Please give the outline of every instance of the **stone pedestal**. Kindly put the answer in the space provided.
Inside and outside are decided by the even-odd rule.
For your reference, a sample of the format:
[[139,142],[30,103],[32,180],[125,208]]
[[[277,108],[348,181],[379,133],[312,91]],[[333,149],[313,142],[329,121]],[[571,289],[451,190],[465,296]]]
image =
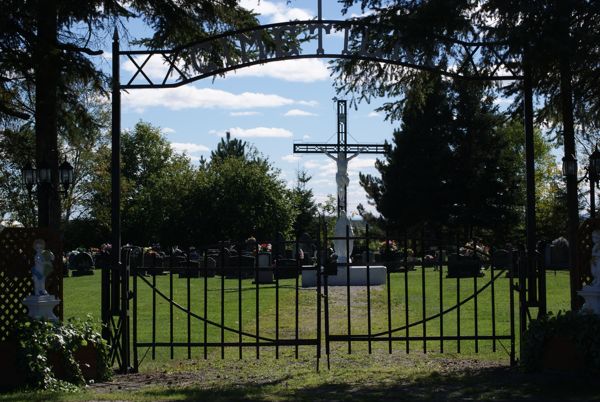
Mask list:
[[[350,286],[367,286],[367,266],[352,266],[350,269]],[[382,285],[386,283],[387,272],[385,266],[374,266],[368,266],[369,276],[369,284],[372,286]],[[344,265],[339,265],[337,269],[337,275],[328,275],[328,286],[347,286],[348,282],[347,277],[347,267]],[[312,270],[304,269],[302,272],[302,287],[315,287],[317,283],[316,278],[317,271],[313,269]],[[324,281],[322,280],[322,285],[324,285]]]
[[576,293],[585,299],[585,303],[581,310],[586,311],[599,315],[600,315],[600,287],[596,286],[584,286],[581,290]]
[[35,319],[56,322],[58,321],[58,317],[53,313],[53,309],[60,303],[60,299],[52,295],[48,295],[38,296],[30,295],[23,300],[23,304],[28,308],[28,315]]

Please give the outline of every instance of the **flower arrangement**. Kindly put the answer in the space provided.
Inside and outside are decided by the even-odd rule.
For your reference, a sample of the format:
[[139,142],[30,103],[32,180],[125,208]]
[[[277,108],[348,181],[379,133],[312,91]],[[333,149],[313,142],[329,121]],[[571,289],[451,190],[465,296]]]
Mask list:
[[260,244],[259,245],[259,252],[271,252],[272,250],[272,245],[269,243],[262,243]]

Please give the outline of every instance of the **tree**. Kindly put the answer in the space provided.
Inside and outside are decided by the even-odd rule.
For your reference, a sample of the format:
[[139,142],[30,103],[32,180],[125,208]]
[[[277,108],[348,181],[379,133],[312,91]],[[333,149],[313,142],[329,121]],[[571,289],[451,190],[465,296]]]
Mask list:
[[246,142],[235,138],[231,140],[231,134],[227,130],[225,138],[221,138],[220,142],[217,145],[216,150],[211,151],[211,160],[223,160],[229,157],[244,158],[246,157],[246,151],[250,145]]
[[377,160],[376,166],[382,178],[360,174],[360,182],[367,194],[387,221],[390,228],[397,230],[409,229],[424,223],[446,224],[450,213],[450,199],[449,174],[452,114],[449,100],[446,94],[450,88],[441,78],[423,73],[408,93],[405,101],[402,127],[394,132],[393,145],[389,145],[384,161]]
[[[195,173],[188,157],[174,153],[169,143],[159,129],[145,122],[139,121],[133,129],[122,133],[122,187],[123,241],[139,245],[146,245],[153,241],[167,240],[171,244],[185,244],[188,234],[181,225],[185,218],[183,201],[191,189]],[[105,143],[97,150],[94,164],[97,168],[96,172],[97,178],[88,183],[89,190],[93,195],[87,203],[90,213],[89,217],[96,218],[101,226],[110,227],[110,193],[110,150]]]
[[187,206],[187,224],[190,228],[190,239],[196,244],[208,244],[227,239],[237,241],[253,236],[259,239],[270,239],[278,232],[288,233],[291,229],[295,213],[290,195],[283,182],[278,176],[279,172],[264,163],[257,163],[241,158],[229,157],[221,160],[211,161],[206,170],[199,170],[189,195],[185,202]]
[[451,213],[454,224],[463,227],[468,237],[472,237],[474,229],[493,231],[495,239],[505,239],[522,217],[519,207],[524,199],[524,193],[518,189],[523,182],[521,156],[502,129],[504,118],[497,112],[497,108],[494,104],[494,97],[486,83],[479,82],[457,81],[453,85],[453,112],[451,145],[452,153],[451,171],[449,184],[453,192]]
[[307,188],[307,183],[311,180],[311,176],[308,176],[307,172],[298,170],[296,177],[296,185],[291,192],[291,197],[294,209],[295,209],[297,214],[293,224],[293,231],[296,236],[299,236],[304,233],[316,235],[315,230],[317,223],[318,210],[314,200],[312,189]]
[[[47,163],[55,169],[58,165],[58,134],[61,118],[69,112],[81,112],[80,119],[91,115],[78,102],[78,90],[83,85],[89,85],[99,92],[105,91],[109,83],[107,77],[89,56],[100,55],[101,51],[90,49],[90,45],[99,45],[115,26],[120,26],[122,19],[141,16],[154,33],[150,37],[142,39],[138,42],[153,48],[172,47],[203,38],[208,34],[232,28],[248,27],[257,24],[255,16],[239,6],[237,0],[225,0],[218,2],[208,0],[171,2],[134,0],[122,2],[116,1],[99,1],[77,2],[58,0],[6,0],[3,4],[4,10],[11,10],[0,17],[0,44],[3,56],[0,62],[0,120],[27,119],[33,116],[35,122],[36,154],[36,163]],[[58,229],[60,221],[60,200],[57,192],[44,189],[38,192],[38,217],[40,225]],[[55,174],[53,185],[57,188],[58,182]],[[219,58],[209,54],[217,63]],[[183,58],[189,63],[189,56]]]

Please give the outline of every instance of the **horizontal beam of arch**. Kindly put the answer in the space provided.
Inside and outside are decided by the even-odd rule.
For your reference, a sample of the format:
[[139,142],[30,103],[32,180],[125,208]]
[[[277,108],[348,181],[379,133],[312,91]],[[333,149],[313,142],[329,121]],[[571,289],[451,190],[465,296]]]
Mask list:
[[[417,50],[410,50],[403,42],[402,30],[397,27],[384,27],[376,24],[353,20],[310,20],[271,24],[220,34],[173,49],[119,51],[117,57],[131,63],[133,73],[125,83],[119,83],[121,89],[172,88],[246,67],[277,61],[312,58],[359,60],[388,64],[437,73],[451,78],[474,80],[522,80],[520,61],[512,59],[508,53],[508,46],[501,42],[466,41],[436,35],[435,40],[439,42],[437,55],[427,56]],[[324,38],[339,35],[342,45],[334,49],[324,49]],[[380,40],[383,36],[395,39],[397,44],[391,50],[383,52]],[[316,49],[312,51],[302,50],[302,45],[315,41]],[[485,57],[486,63],[480,61]]]

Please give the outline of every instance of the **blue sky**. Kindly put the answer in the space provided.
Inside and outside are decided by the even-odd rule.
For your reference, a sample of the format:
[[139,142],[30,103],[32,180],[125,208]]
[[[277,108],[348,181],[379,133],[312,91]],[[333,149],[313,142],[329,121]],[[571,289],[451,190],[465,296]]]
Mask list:
[[[238,70],[229,74],[224,78],[206,79],[174,89],[135,89],[123,94],[122,107],[122,128],[132,128],[140,119],[161,127],[176,151],[185,153],[195,162],[202,156],[207,157],[227,130],[232,136],[250,142],[281,171],[281,176],[290,187],[294,185],[297,169],[305,169],[312,178],[309,185],[313,190],[317,202],[322,202],[328,194],[335,194],[335,165],[326,155],[292,155],[293,142],[335,142],[336,124],[335,93],[328,68],[328,59],[305,59],[270,63]],[[348,142],[365,142],[376,143],[391,139],[394,126],[373,110],[386,100],[378,99],[369,104],[361,103],[357,109],[348,109]],[[317,0],[294,0],[288,4],[285,0],[241,0],[242,5],[259,13],[261,22],[267,23],[285,21],[292,19],[309,19],[317,16]],[[348,191],[349,214],[355,211],[358,203],[367,204],[365,194],[358,182],[358,172],[376,174],[374,167],[375,155],[362,155],[352,160],[349,165],[350,185]],[[339,4],[333,0],[323,0],[323,19],[342,19]],[[144,35],[145,28],[138,22],[132,22],[129,28],[130,39]],[[121,59],[122,76],[127,77],[133,70],[132,64]],[[122,40],[122,49],[135,49]],[[165,67],[156,64],[157,75]],[[334,36],[330,41],[342,40]]]

